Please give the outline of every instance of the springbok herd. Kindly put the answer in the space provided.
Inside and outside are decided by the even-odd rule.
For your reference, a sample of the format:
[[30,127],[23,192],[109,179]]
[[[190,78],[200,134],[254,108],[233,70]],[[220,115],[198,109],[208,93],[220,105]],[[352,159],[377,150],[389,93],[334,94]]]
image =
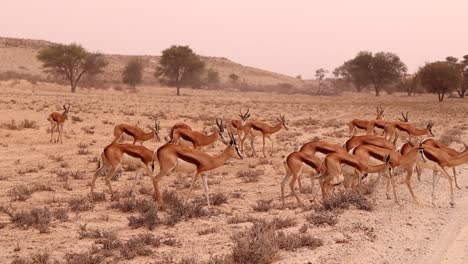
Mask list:
[[[448,180],[450,187],[450,205],[454,206],[452,179],[459,190],[455,167],[468,162],[468,147],[465,143],[465,151],[458,151],[435,139],[432,131],[433,123],[429,122],[425,128],[418,128],[409,122],[408,113],[402,113],[402,117],[392,121],[384,119],[384,109],[378,106],[376,120],[351,120],[348,124],[351,136],[343,146],[337,144],[319,140],[306,143],[297,151],[290,153],[283,162],[286,174],[281,184],[281,200],[285,201],[284,186],[289,182],[290,191],[300,205],[304,204],[295,190],[296,180],[302,190],[301,173],[304,167],[311,172],[312,186],[317,179],[324,199],[329,198],[335,186],[343,186],[359,193],[362,180],[370,173],[378,173],[378,180],[382,174],[387,177],[387,199],[391,183],[395,202],[399,204],[396,188],[395,178],[401,171],[406,171],[405,183],[415,203],[420,205],[412,187],[412,175],[416,170],[418,178],[424,168],[433,170],[433,180],[432,203],[435,204],[435,189],[439,173]],[[190,198],[195,183],[200,176],[209,208],[210,205],[207,172],[221,166],[230,158],[243,159],[245,140],[249,138],[253,156],[257,156],[254,146],[255,138],[261,137],[263,146],[262,151],[266,158],[265,139],[270,140],[272,152],[274,144],[270,136],[282,129],[288,130],[287,122],[284,115],[279,116],[275,125],[255,120],[249,120],[250,114],[249,110],[239,113],[240,119],[229,120],[225,124],[222,119],[216,119],[216,131],[208,135],[194,130],[186,123],[177,123],[172,126],[163,146],[154,151],[142,146],[144,142],[153,139],[161,142],[161,131],[159,122],[155,122],[153,127],[147,127],[152,131],[146,132],[136,126],[121,124],[114,126],[114,140],[102,152],[97,170],[92,180],[90,193],[92,198],[96,179],[100,174],[105,174],[105,180],[111,194],[113,193],[109,179],[124,165],[132,164],[142,166],[153,183],[156,202],[160,208],[164,208],[159,185],[162,178],[175,170],[195,171],[186,200]],[[62,128],[70,109],[70,105],[63,105],[64,113],[54,112],[47,117],[51,124],[51,142],[62,142]],[[218,156],[211,156],[200,149],[213,144],[219,140],[227,146]],[[319,152],[325,155],[323,160],[316,156]],[[359,130],[364,131],[366,135],[356,135]],[[132,140],[133,144],[121,143],[127,140]],[[448,173],[448,168],[452,168],[453,176]],[[58,131],[58,136],[54,139],[54,130]],[[403,144],[397,147],[400,138]]]

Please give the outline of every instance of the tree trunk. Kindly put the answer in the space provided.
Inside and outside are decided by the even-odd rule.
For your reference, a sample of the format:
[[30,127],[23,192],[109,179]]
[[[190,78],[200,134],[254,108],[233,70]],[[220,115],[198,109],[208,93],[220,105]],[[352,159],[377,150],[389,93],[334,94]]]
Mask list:
[[180,85],[179,84],[176,86],[177,90],[177,94],[175,95],[180,96]]
[[74,93],[76,92],[77,84],[75,82],[71,81],[71,92]]
[[439,102],[441,102],[445,99],[444,98],[445,93],[443,92],[439,92],[438,94],[438,98]]
[[375,94],[377,97],[380,96],[380,87],[379,86],[375,86]]
[[465,96],[466,90],[462,88],[463,89],[457,90],[457,94],[458,93],[460,98],[464,98]]
[[362,91],[362,87],[360,85],[355,85],[356,89],[356,90],[358,93]]
[[321,89],[321,82],[319,82],[318,86],[317,95],[320,95]]

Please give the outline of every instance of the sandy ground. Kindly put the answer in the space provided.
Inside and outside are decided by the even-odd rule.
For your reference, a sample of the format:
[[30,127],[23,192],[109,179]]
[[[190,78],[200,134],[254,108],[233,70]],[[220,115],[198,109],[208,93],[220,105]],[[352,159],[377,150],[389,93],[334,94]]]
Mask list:
[[[0,149],[0,204],[15,210],[28,210],[35,207],[54,209],[67,206],[67,200],[77,196],[86,196],[89,191],[89,183],[97,164],[89,161],[100,154],[102,150],[112,139],[113,126],[120,123],[138,124],[143,128],[152,123],[148,116],[158,115],[165,136],[169,127],[179,121],[187,122],[198,130],[208,132],[212,129],[216,117],[235,118],[240,107],[250,107],[253,119],[264,120],[273,124],[278,114],[285,114],[290,127],[289,131],[281,131],[273,136],[275,143],[273,156],[265,159],[249,157],[240,161],[234,159],[209,174],[211,192],[230,194],[228,203],[215,207],[220,212],[216,216],[190,219],[179,223],[172,227],[161,225],[152,230],[129,228],[127,217],[134,215],[109,208],[111,202],[103,180],[97,180],[97,192],[106,192],[107,201],[96,203],[93,210],[77,213],[69,212],[70,220],[66,222],[52,221],[50,232],[41,234],[36,228],[23,229],[14,225],[7,214],[0,212],[0,223],[6,224],[0,231],[0,263],[8,263],[17,256],[28,256],[36,252],[49,252],[54,259],[61,259],[67,253],[84,251],[94,244],[93,239],[79,239],[78,232],[81,225],[115,232],[124,240],[148,231],[158,237],[173,238],[179,242],[174,246],[166,245],[156,248],[151,256],[122,261],[122,263],[151,263],[165,255],[172,255],[176,261],[188,257],[206,261],[211,255],[227,254],[232,247],[231,235],[249,226],[249,223],[228,224],[226,220],[235,215],[247,215],[269,219],[291,217],[297,220],[297,225],[287,228],[285,232],[295,232],[307,222],[306,217],[311,212],[300,208],[286,209],[280,207],[280,183],[284,175],[282,161],[287,154],[316,137],[342,144],[348,137],[346,122],[354,118],[373,119],[376,105],[384,107],[387,119],[394,119],[403,111],[409,111],[410,121],[422,126],[429,120],[435,121],[434,131],[437,137],[450,134],[460,142],[453,142],[452,147],[462,149],[461,141],[468,142],[468,104],[467,100],[449,99],[443,103],[437,103],[435,96],[384,96],[377,98],[370,95],[348,95],[336,97],[314,97],[308,96],[183,90],[183,96],[175,98],[173,89],[144,89],[135,95],[108,91],[80,91],[76,94],[68,94],[68,88],[39,84],[35,86],[22,82],[13,85],[9,82],[2,82],[0,88],[0,123],[29,119],[37,122],[38,129],[11,130],[0,127],[1,144]],[[447,180],[441,179],[437,188],[437,207],[431,207],[432,172],[424,171],[421,182],[413,178],[415,193],[425,205],[419,208],[414,204],[405,186],[399,185],[400,207],[385,197],[384,183],[378,187],[375,196],[375,209],[371,212],[354,209],[345,210],[339,217],[337,226],[310,226],[307,232],[323,240],[324,245],[316,249],[301,248],[294,251],[280,251],[279,263],[466,263],[468,259],[467,249],[468,231],[468,166],[458,167],[461,190],[455,190],[456,208],[449,207],[449,190]],[[59,110],[64,102],[72,104],[71,115],[83,121],[67,121],[64,127],[64,144],[53,144],[49,142],[47,115],[53,111]],[[54,190],[35,192],[25,201],[12,201],[8,193],[16,185],[47,182]],[[164,178],[161,189],[174,190],[184,196],[191,176],[176,173]],[[135,175],[142,175],[144,170],[124,171],[118,181],[112,181],[113,188],[122,192],[132,187]],[[263,170],[258,182],[244,183],[236,174],[246,168]],[[82,179],[70,179],[66,182],[59,181],[56,170],[85,171]],[[256,201],[272,199],[276,208],[266,212],[255,212],[252,208]],[[213,155],[221,152],[223,145],[218,141],[214,146],[203,149]],[[149,179],[145,177],[137,182],[136,188],[151,187]],[[212,227],[217,228],[217,232],[199,236],[198,232]],[[86,144],[90,153],[78,155],[79,145]],[[144,144],[151,149],[159,147],[163,143],[151,141]],[[194,197],[202,197],[203,189],[198,184]],[[64,161],[53,160],[52,155],[62,156]],[[293,197],[288,197],[287,204],[294,205]],[[261,148],[258,138],[255,144],[258,152]],[[306,186],[311,182],[304,180]]]

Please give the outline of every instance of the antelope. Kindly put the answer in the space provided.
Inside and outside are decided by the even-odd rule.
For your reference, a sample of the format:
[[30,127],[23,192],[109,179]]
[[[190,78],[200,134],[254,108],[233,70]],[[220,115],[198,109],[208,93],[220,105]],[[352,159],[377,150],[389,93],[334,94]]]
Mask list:
[[[308,142],[301,147],[298,152],[304,153],[304,155],[310,157],[310,156],[314,156],[317,152],[319,153],[326,154],[324,155],[331,153],[347,153],[345,149],[341,146],[340,145],[324,141],[317,140],[317,141]],[[299,172],[297,175],[297,179],[300,191],[301,189],[302,191],[301,175],[300,171],[294,170],[295,169],[291,169],[289,170],[293,173],[295,171]],[[286,168],[286,174],[288,174],[288,168],[284,167]],[[284,166],[287,166],[287,164],[288,163],[284,163]],[[295,182],[295,178],[291,179]],[[296,157],[297,154],[292,155]],[[312,185],[313,183],[313,177],[312,179]],[[288,160],[286,158],[285,162]],[[295,152],[291,153],[292,154]],[[294,187],[294,182],[293,185]]]
[[[366,175],[364,174],[382,171],[387,165],[385,164],[375,165],[371,165],[366,162],[362,160],[358,157],[347,153],[331,153],[326,156],[323,162],[320,174],[318,177],[320,182],[320,186],[322,191],[322,195],[324,200],[330,196],[331,190],[333,186],[332,182],[337,181],[341,178],[342,174],[342,169],[343,165],[347,165],[355,169],[358,183],[359,187],[360,185],[362,177]],[[355,185],[353,183],[352,187],[355,189]],[[346,178],[345,183],[346,185]]]
[[382,137],[376,136],[364,135],[362,136],[354,136],[347,140],[344,145],[345,149],[349,152],[350,151],[354,148],[360,145],[372,145],[392,150],[396,149],[395,148],[395,146],[384,138]]
[[286,124],[286,120],[284,115],[280,115],[277,119],[278,123],[277,125],[273,126],[261,121],[250,121],[246,123],[243,129],[244,131],[244,135],[241,141],[241,151],[243,151],[244,142],[249,135],[250,137],[250,144],[253,152],[253,156],[256,156],[256,152],[254,148],[254,141],[255,137],[261,135],[263,142],[263,154],[266,159],[265,148],[265,138],[268,138],[271,142],[271,155],[273,151],[273,146],[274,144],[272,138],[271,140],[271,135],[277,132],[283,128],[286,130],[289,130]]
[[167,175],[178,167],[181,167],[185,165],[191,165],[196,168],[195,173],[192,179],[191,185],[185,201],[186,203],[190,198],[194,184],[200,175],[204,189],[208,207],[210,207],[208,184],[206,175],[201,173],[215,169],[223,165],[229,158],[243,159],[243,155],[239,150],[237,142],[231,131],[228,130],[230,141],[222,153],[217,156],[211,156],[203,151],[173,144],[165,144],[156,151],[154,160],[158,162],[160,169],[159,173],[155,176],[152,179],[155,192],[155,199],[161,209],[164,209],[164,205],[159,188],[159,183],[163,176]]
[[168,136],[164,137],[164,141],[167,142],[169,142],[171,139],[173,130],[177,129],[181,129],[192,130],[192,128],[188,125],[182,122],[180,122],[175,124],[170,128],[170,132]]
[[[440,149],[447,153],[451,156],[456,157],[464,154],[468,152],[468,146],[465,142],[464,144],[465,150],[463,151],[458,151],[444,144],[443,143],[431,138],[427,138],[420,141],[423,145],[432,146],[432,147]],[[402,145],[400,149],[400,153],[404,154],[408,152],[414,145],[412,142],[408,141],[408,142]],[[452,166],[452,169],[454,177],[455,187],[460,190],[461,189],[458,184],[456,175],[457,177],[456,168]],[[418,179],[420,180],[420,177],[421,171],[419,167],[416,167]]]
[[250,116],[249,109],[244,113],[243,114],[241,109],[240,108],[239,113],[240,120],[236,119],[232,119],[230,122],[231,129],[236,132],[237,135],[239,140],[243,139],[242,138],[241,136],[243,135],[243,128],[245,124],[245,123]]
[[390,121],[382,119],[378,119],[374,120],[371,121],[368,126],[367,132],[368,136],[373,130],[375,135],[375,128],[378,128],[385,132],[384,130],[386,126],[390,125],[396,122],[409,122],[408,116],[408,112],[407,111],[406,115],[402,112],[401,114],[403,118],[396,118],[399,120],[395,121]]
[[[417,163],[419,155],[418,154],[418,148],[413,147],[406,153],[402,156],[399,152],[371,145],[360,145],[353,150],[353,154],[361,158],[361,160],[368,162],[370,157],[382,161],[389,166],[388,169],[397,167],[402,168],[408,170],[409,177],[412,174],[409,174],[409,170],[413,170]],[[399,204],[397,196],[395,183],[393,175],[390,169],[387,178],[387,186],[386,191],[387,199],[389,199],[389,191],[390,183],[392,184],[395,203]],[[418,203],[415,197],[409,181],[408,176],[406,182],[409,191],[413,197],[416,203]],[[380,174],[379,178],[378,182],[380,182]]]
[[[426,145],[425,144],[421,152],[423,159],[424,163],[421,163],[421,167],[428,168],[433,170],[433,180],[432,203],[435,207],[435,191],[437,172],[442,172],[440,173],[449,180],[450,190],[451,200],[450,204],[453,208],[454,204],[452,180],[451,176],[447,173],[446,169],[452,167],[452,168],[468,162],[468,152],[465,153],[456,157],[452,156],[446,152],[441,149]],[[424,144],[419,144],[422,146]]]
[[133,138],[133,146],[136,142],[140,142],[142,146],[144,142],[155,138],[159,143],[160,139],[159,131],[160,133],[160,123],[155,121],[154,124],[154,128],[149,126],[148,127],[151,131],[146,133],[139,127],[126,124],[119,124],[114,127],[114,137],[115,137],[113,142],[120,143],[124,141],[125,139],[124,135],[127,135]]
[[[51,135],[50,142],[57,143],[58,143],[59,139],[61,144],[63,143],[62,140],[62,135],[63,125],[66,120],[68,120],[68,114],[71,106],[72,105],[68,104],[68,108],[65,103],[62,108],[64,109],[63,113],[56,112],[52,112],[48,117],[47,120],[50,122],[51,126]],[[58,135],[56,140],[54,139],[53,141],[54,130],[57,129],[57,131]]]
[[[281,184],[281,198],[284,204],[284,189],[287,182],[292,174],[292,178],[289,184],[291,192],[291,195],[294,195],[296,199],[298,204],[302,206],[303,204],[296,193],[294,189],[295,183],[298,179],[299,188],[302,189],[302,185],[300,180],[300,176],[302,172],[304,163],[310,167],[314,170],[318,175],[321,164],[321,160],[316,157],[312,154],[305,152],[299,151],[297,152],[293,152],[287,156],[283,164],[286,171],[286,174]],[[311,177],[313,187],[313,177]]]
[[336,153],[346,153],[347,151],[341,146],[340,145],[324,141],[317,140],[317,141],[308,142],[301,147],[299,151],[302,152],[306,152],[307,154],[314,155],[318,152],[326,155],[326,154],[338,152]]
[[98,163],[98,168],[93,177],[91,184],[90,197],[94,197],[94,190],[95,182],[98,176],[106,172],[105,179],[111,195],[113,195],[113,191],[110,182],[110,180],[115,173],[120,169],[122,165],[136,165],[144,168],[148,176],[152,178],[152,171],[149,167],[150,163],[153,162],[153,156],[154,152],[143,146],[128,144],[120,144],[113,141],[111,144],[104,148]]
[[411,140],[412,136],[422,136],[429,135],[433,137],[435,137],[433,133],[432,128],[434,124],[431,120],[425,128],[420,129],[415,127],[413,125],[406,122],[395,122],[386,126],[384,129],[385,133],[385,138],[389,140],[389,141],[393,141],[393,144],[396,145],[398,138],[398,133],[399,131],[408,134],[408,140],[412,141]]
[[220,119],[216,119],[216,123],[218,130],[209,135],[205,135],[200,132],[187,129],[178,127],[176,128],[172,128],[171,133],[171,143],[180,144],[181,139],[185,141],[190,143],[193,147],[195,149],[205,146],[211,145],[219,139],[224,142],[223,134],[224,130],[223,121]]
[[[368,134],[369,132],[369,126],[371,125],[372,121],[368,120],[354,119],[352,121],[348,123],[349,131],[352,137],[353,136],[357,133],[357,128],[365,130]],[[380,120],[383,119],[384,113],[384,109],[380,107],[377,107],[376,112],[377,113],[376,120]]]

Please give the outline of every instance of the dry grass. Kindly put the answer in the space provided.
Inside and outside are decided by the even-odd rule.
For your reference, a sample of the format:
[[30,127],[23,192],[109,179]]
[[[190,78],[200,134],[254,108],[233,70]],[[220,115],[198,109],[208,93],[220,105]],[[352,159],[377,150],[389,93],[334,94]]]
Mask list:
[[250,169],[246,168],[248,169],[241,169],[241,170],[237,172],[237,176],[241,178],[244,183],[257,182],[258,182],[260,176],[264,175],[264,170],[258,169]]
[[49,232],[49,229],[52,218],[52,215],[49,209],[47,207],[43,208],[34,208],[29,211],[11,212],[9,213],[11,221],[15,226],[27,229],[30,227],[34,227],[40,231],[40,233],[45,233]]
[[351,191],[341,191],[324,201],[323,200],[322,207],[323,210],[346,209],[350,207],[350,206],[354,206],[358,209],[362,210],[371,211],[373,210],[373,204],[363,196]]
[[273,208],[272,203],[273,200],[257,200],[255,205],[252,206],[253,210],[257,212],[266,212],[272,209]]
[[336,225],[338,222],[337,216],[334,213],[325,211],[320,211],[322,212],[316,212],[312,213],[306,217],[307,221],[311,223],[316,226],[321,226],[325,224],[332,226]]
[[23,120],[19,122],[13,119],[8,122],[6,122],[0,123],[0,128],[6,129],[9,130],[14,130],[33,129],[38,129],[39,127],[36,122],[37,121],[26,119]]
[[51,184],[37,183],[33,183],[35,184],[25,185],[23,184],[17,185],[12,188],[8,191],[8,196],[10,196],[11,200],[14,201],[25,201],[31,197],[31,196],[34,192],[45,191],[54,191],[50,185]]

